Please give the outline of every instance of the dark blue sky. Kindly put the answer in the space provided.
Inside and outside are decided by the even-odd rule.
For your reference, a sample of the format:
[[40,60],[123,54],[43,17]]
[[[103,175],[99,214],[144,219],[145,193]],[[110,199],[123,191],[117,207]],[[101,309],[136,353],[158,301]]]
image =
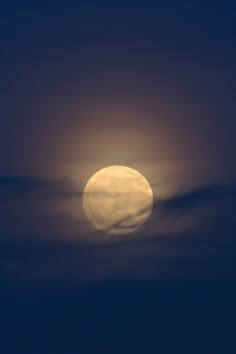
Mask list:
[[[0,241],[1,321],[5,329],[1,353],[47,354],[100,354],[113,353],[210,354],[235,353],[235,340],[236,222],[235,114],[236,66],[236,4],[232,1],[205,1],[122,2],[71,2],[3,1],[0,6],[0,148]],[[98,169],[112,164],[125,164],[137,169],[147,178],[153,189],[155,200],[151,218],[135,237],[117,240],[91,229],[82,211],[81,196],[85,182]]]

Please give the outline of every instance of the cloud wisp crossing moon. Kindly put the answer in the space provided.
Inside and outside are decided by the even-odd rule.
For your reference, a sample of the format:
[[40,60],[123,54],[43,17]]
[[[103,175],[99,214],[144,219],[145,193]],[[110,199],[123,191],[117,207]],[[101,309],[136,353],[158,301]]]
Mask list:
[[[74,182],[68,178],[64,179],[43,179],[30,177],[14,176],[5,177],[0,177],[0,208],[1,218],[6,221],[1,225],[1,233],[7,234],[7,226],[3,227],[11,217],[5,218],[6,209],[6,205],[11,206],[12,210],[12,219],[14,219],[15,212],[15,208],[20,208],[27,216],[30,221],[32,209],[30,205],[42,204],[46,208],[48,201],[63,202],[64,200],[68,203],[76,201],[78,204],[82,203],[82,191],[78,189]],[[152,215],[149,223],[148,232],[145,225],[140,229],[140,233],[150,232],[157,235],[160,224],[167,222],[170,226],[179,218],[183,217],[188,219],[188,215],[193,214],[207,206],[213,205],[225,209],[225,215],[229,213],[234,213],[236,208],[236,186],[212,185],[205,185],[182,194],[173,196],[167,199],[156,198],[154,199]],[[115,227],[125,230],[128,216],[119,219],[107,226],[107,231]],[[136,212],[135,217],[139,217],[147,212],[147,206],[139,208]],[[66,220],[68,216],[65,214],[65,222],[67,226],[69,224]],[[46,215],[49,220],[51,215]],[[135,222],[131,227],[136,227]],[[42,214],[42,210],[38,213]],[[54,220],[56,216],[53,214]],[[67,233],[70,233],[70,228]]]

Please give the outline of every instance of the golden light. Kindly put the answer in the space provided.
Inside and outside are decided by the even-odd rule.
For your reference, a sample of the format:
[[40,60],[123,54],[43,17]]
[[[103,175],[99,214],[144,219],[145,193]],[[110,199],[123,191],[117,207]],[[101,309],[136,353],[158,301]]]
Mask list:
[[124,166],[110,166],[100,170],[89,179],[84,189],[83,198],[83,207],[88,220],[98,229],[110,234],[114,235],[131,233],[137,230],[149,217],[152,211],[153,201],[153,192],[148,182],[144,176],[134,169]]

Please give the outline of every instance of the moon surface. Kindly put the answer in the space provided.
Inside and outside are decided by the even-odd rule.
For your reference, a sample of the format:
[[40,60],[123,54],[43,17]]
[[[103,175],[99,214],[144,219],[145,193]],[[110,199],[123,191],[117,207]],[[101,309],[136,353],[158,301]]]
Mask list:
[[89,179],[84,189],[83,196],[83,208],[88,219],[96,228],[110,234],[116,235],[132,233],[138,229],[149,217],[152,211],[153,203],[153,193],[149,183],[142,174],[131,168],[124,166],[109,166],[98,171]]

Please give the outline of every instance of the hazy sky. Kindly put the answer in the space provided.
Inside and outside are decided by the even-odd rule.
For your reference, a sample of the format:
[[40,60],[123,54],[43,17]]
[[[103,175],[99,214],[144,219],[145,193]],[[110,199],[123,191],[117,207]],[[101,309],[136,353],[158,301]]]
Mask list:
[[[231,315],[235,310],[235,276],[236,192],[235,143],[236,37],[235,4],[231,2],[192,1],[140,2],[58,2],[23,1],[2,2],[0,12],[0,90],[0,247],[1,281],[4,299],[2,303],[11,310],[5,311],[4,324],[10,323],[8,337],[13,346],[7,344],[5,353],[39,353],[92,354],[145,352],[166,354],[181,353],[235,353],[227,336],[233,327]],[[98,170],[109,165],[126,165],[136,169],[146,177],[154,191],[154,208],[150,219],[136,234],[120,239],[96,231],[88,222],[82,209],[81,198],[84,186],[90,176]],[[92,343],[91,338],[101,339],[103,327],[110,335],[106,348]],[[123,335],[123,341],[112,335],[110,327]],[[227,328],[216,328],[215,315]],[[152,344],[139,346],[137,338],[143,336],[143,342]],[[130,350],[129,337],[136,343]],[[189,322],[193,328],[193,333],[189,333]],[[19,336],[21,345],[14,344]],[[214,304],[222,306],[222,313]],[[98,329],[90,328],[92,322]],[[199,333],[201,327],[207,334]]]

